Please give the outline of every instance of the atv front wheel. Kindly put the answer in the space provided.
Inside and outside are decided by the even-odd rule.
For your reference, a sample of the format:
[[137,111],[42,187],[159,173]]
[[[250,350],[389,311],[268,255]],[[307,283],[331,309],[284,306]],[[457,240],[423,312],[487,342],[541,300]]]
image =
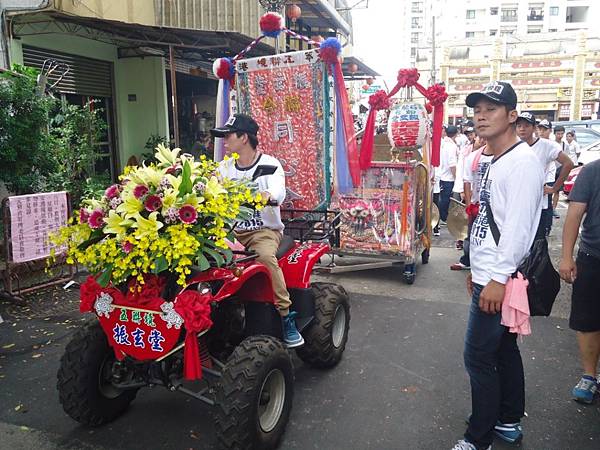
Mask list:
[[216,413],[215,426],[218,439],[224,447],[238,450],[247,449],[275,449],[282,437],[290,415],[293,396],[293,365],[289,354],[281,341],[271,336],[260,335],[248,337],[237,346],[229,358],[223,370],[221,379],[216,389]]
[[114,353],[108,342],[99,322],[95,321],[87,324],[76,333],[66,347],[65,352],[61,359],[58,375],[57,388],[59,392],[59,398],[65,412],[73,419],[83,424],[91,426],[98,426],[113,420],[122,414],[137,394],[137,389],[120,389],[113,386],[110,380],[112,375],[112,366],[115,361]]
[[332,283],[313,283],[312,287],[315,297],[315,317],[312,323],[301,333],[305,341],[304,345],[296,350],[299,357],[305,362],[317,368],[329,368],[335,366],[341,359],[348,337],[350,314],[350,308],[348,295],[342,286]]

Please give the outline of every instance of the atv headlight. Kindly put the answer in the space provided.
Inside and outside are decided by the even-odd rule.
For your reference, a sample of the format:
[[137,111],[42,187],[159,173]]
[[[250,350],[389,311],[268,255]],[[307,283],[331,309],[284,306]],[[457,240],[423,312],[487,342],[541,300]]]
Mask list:
[[206,282],[199,282],[197,286],[197,290],[200,294],[204,295],[212,292],[212,289],[210,283]]

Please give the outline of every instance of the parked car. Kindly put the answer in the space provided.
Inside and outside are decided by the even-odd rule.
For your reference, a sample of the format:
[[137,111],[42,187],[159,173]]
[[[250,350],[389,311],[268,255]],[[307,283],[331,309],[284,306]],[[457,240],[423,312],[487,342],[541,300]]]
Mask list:
[[553,126],[561,125],[565,127],[566,129],[575,127],[578,128],[587,128],[595,130],[600,132],[600,120],[579,120],[577,121],[567,121],[553,122]]
[[585,147],[591,144],[600,139],[600,131],[597,131],[591,128],[585,128],[575,126],[571,127],[566,127],[567,132],[571,130],[575,131],[575,139],[579,144],[581,148]]
[[574,185],[578,175],[583,167],[584,166],[578,166],[573,169],[570,173],[563,185],[563,190],[566,195],[569,195]]
[[600,158],[600,139],[599,139],[586,146],[581,148],[581,152],[578,161],[578,165],[584,165],[596,160]]

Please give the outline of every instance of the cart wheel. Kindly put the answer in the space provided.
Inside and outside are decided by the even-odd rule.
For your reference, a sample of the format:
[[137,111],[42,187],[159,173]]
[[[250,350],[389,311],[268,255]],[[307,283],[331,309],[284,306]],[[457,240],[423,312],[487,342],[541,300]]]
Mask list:
[[406,283],[407,284],[411,285],[414,283],[416,276],[416,270],[414,262],[413,264],[409,264],[405,265],[403,274],[403,278]]
[[424,264],[424,265],[429,263],[430,253],[430,249],[424,249],[421,255],[422,260],[422,264]]

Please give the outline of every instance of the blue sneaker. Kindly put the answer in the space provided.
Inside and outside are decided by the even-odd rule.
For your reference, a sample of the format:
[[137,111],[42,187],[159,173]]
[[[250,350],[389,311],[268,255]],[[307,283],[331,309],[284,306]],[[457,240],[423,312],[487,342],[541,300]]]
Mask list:
[[520,442],[523,438],[522,427],[520,423],[504,424],[498,421],[494,428],[494,432],[495,436],[507,442],[512,444],[516,444]]
[[572,391],[572,395],[575,401],[587,404],[592,404],[594,397],[598,390],[598,384],[597,380],[593,377],[588,375],[584,375],[573,389]]
[[301,346],[304,344],[304,340],[299,332],[296,327],[295,320],[296,312],[290,312],[288,315],[282,318],[283,322],[283,340],[288,348],[293,348]]

